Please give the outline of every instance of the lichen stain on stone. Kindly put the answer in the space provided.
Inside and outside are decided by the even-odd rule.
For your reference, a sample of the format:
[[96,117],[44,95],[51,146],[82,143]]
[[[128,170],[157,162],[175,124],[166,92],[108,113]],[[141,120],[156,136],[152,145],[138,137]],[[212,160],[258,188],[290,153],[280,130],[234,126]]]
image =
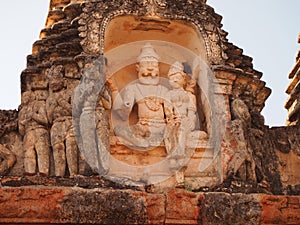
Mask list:
[[147,217],[144,199],[140,197],[135,196],[129,192],[123,191],[83,191],[78,192],[69,194],[70,195],[65,196],[61,203],[61,210],[57,218],[62,222],[71,222],[70,218],[74,224],[75,223],[108,224],[145,224],[147,220]]

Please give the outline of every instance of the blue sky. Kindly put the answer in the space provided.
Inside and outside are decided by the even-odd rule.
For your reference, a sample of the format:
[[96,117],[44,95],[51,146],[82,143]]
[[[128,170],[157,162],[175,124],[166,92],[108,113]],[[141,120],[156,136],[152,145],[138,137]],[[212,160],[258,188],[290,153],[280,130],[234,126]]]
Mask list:
[[[262,80],[266,82],[268,87],[272,88],[272,93],[266,103],[263,113],[265,117],[267,125],[273,126],[284,125],[287,113],[283,105],[287,98],[285,91],[288,85],[289,81],[287,77],[292,68],[295,63],[295,57],[300,47],[297,43],[298,33],[300,33],[300,0],[253,0],[249,1],[233,0],[208,0],[208,4],[213,7],[217,13],[223,16],[223,29],[229,33],[228,40],[244,50],[244,54],[248,55],[253,58],[254,68],[259,71],[263,72]],[[16,109],[20,103],[20,74],[26,67],[26,56],[30,54],[32,45],[38,38],[40,31],[44,26],[48,10],[49,0],[11,0],[1,3],[2,11],[0,15],[1,38],[0,43],[1,52],[0,53],[1,70],[0,81],[0,109]]]
[[0,42],[0,64],[1,68],[0,77],[0,109],[16,109],[20,103],[20,74],[26,67],[26,59],[27,55],[31,54],[32,45],[39,37],[40,30],[44,27],[47,15],[49,0],[11,0],[7,1],[0,2],[1,7],[0,20],[1,33]]

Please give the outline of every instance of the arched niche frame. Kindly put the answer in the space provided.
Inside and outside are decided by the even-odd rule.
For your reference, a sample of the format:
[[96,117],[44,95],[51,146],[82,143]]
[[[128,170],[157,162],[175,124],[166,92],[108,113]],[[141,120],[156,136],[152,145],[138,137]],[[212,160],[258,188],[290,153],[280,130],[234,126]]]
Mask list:
[[[175,61],[188,61],[192,68],[193,74],[203,74],[200,76],[197,75],[201,90],[199,96],[204,109],[203,113],[205,118],[205,129],[211,137],[217,137],[211,142],[218,145],[222,138],[213,134],[221,127],[225,127],[216,122],[214,108],[216,103],[212,96],[214,96],[213,79],[213,75],[209,68],[210,65],[223,64],[227,57],[224,51],[226,42],[225,33],[220,29],[221,25],[216,20],[210,7],[198,1],[191,1],[183,0],[174,2],[159,0],[129,1],[112,0],[114,1],[94,1],[86,3],[79,22],[82,27],[79,27],[80,35],[83,39],[81,43],[84,50],[85,54],[92,55],[106,54],[121,46],[126,45],[130,46],[134,42],[139,44],[125,52],[127,56],[115,54],[113,62],[114,66],[125,58],[130,61],[132,66],[128,69],[132,74],[136,74],[134,67],[135,62],[143,43],[151,40],[159,55],[163,55],[164,62],[166,66],[161,73],[166,75],[167,67]],[[198,61],[186,55],[179,52],[173,52],[173,59],[172,56],[172,49],[167,47],[168,45],[163,46],[162,42],[172,43],[187,49],[198,57]]]
[[[89,54],[102,54],[107,50],[105,44],[107,30],[110,24],[116,17],[125,16],[139,17],[142,22],[152,24],[152,29],[158,29],[167,28],[163,21],[170,21],[177,20],[194,26],[204,42],[206,58],[209,65],[214,65],[223,64],[227,57],[225,51],[226,33],[221,30],[220,17],[213,12],[212,8],[208,6],[200,1],[192,0],[166,1],[167,0],[145,0],[141,1],[131,0],[117,0],[105,1],[96,0],[86,3],[79,21],[80,27],[79,26],[80,35],[83,39],[81,43],[85,52]],[[161,21],[160,27],[155,27],[158,21]]]
[[[201,103],[204,108],[203,113],[206,121],[205,128],[210,138],[208,146],[213,146],[215,156],[219,155],[220,147],[222,140],[222,136],[219,129],[226,126],[217,122],[216,116],[218,112],[215,105],[222,109],[221,103],[214,97],[214,78],[212,73],[209,68],[212,65],[224,64],[227,57],[225,53],[226,33],[220,29],[221,25],[210,7],[199,1],[193,0],[166,1],[160,0],[141,0],[133,1],[125,0],[99,1],[95,0],[85,3],[85,4],[79,23],[79,27],[81,42],[85,55],[96,55],[105,54],[108,58],[110,66],[111,74],[118,73],[120,68],[124,68],[117,63],[124,64],[124,57],[128,60],[126,69],[127,74],[136,74],[135,68],[136,58],[143,44],[150,41],[159,54],[162,58],[162,75],[165,74],[170,65],[175,60],[188,62],[192,68],[192,75],[202,74],[198,78],[200,93],[196,96],[201,99]],[[207,165],[199,163],[199,171],[204,171]],[[130,53],[125,56],[118,53],[119,48],[124,48],[121,52]],[[114,61],[110,60],[111,55],[113,55]],[[144,33],[140,37],[137,32]],[[130,44],[134,44],[134,48],[130,48]],[[131,81],[130,75],[128,80],[125,84]],[[173,48],[175,46],[181,46]]]

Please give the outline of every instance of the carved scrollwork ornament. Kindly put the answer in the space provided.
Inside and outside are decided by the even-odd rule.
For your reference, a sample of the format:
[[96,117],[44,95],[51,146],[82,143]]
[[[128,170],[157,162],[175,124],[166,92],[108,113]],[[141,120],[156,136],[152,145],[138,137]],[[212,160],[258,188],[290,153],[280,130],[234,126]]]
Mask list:
[[[222,64],[227,58],[225,51],[227,45],[223,45],[226,41],[226,34],[218,29],[214,16],[210,16],[210,12],[201,1],[178,1],[175,5],[165,0],[145,0],[137,1],[127,0],[123,1],[117,0],[112,1],[99,1],[89,2],[85,7],[79,21],[81,27],[79,27],[80,32],[79,36],[83,38],[81,42],[83,48],[86,53],[95,54],[103,54],[105,51],[105,36],[106,30],[111,20],[116,17],[125,15],[140,16],[148,16],[159,17],[163,19],[180,20],[193,24],[199,32],[204,40],[205,44],[207,57],[210,64]],[[190,12],[190,8],[196,9],[196,12],[192,14]],[[207,29],[207,24],[212,28]]]
[[146,15],[155,16],[157,15],[158,8],[164,9],[166,6],[167,5],[165,0],[143,0],[143,4],[145,7],[147,11]]

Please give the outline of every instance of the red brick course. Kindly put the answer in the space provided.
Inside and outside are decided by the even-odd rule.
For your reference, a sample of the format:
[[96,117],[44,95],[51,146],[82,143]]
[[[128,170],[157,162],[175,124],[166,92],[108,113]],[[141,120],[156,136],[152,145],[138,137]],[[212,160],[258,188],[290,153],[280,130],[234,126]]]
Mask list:
[[[125,222],[137,224],[200,224],[204,225],[233,224],[254,224],[273,225],[300,224],[300,196],[278,196],[262,194],[239,194],[217,193],[197,193],[191,192],[181,189],[172,189],[164,193],[148,193],[140,191],[128,190],[88,189],[69,187],[54,187],[30,186],[28,187],[4,187],[0,188],[0,224],[37,224],[41,223],[48,224],[54,223],[61,224],[65,223],[80,224],[88,223],[93,224],[109,224],[109,220],[114,224],[121,224]],[[74,195],[79,197],[76,201],[80,198],[80,205],[75,205]],[[97,212],[100,208],[104,212]]]

